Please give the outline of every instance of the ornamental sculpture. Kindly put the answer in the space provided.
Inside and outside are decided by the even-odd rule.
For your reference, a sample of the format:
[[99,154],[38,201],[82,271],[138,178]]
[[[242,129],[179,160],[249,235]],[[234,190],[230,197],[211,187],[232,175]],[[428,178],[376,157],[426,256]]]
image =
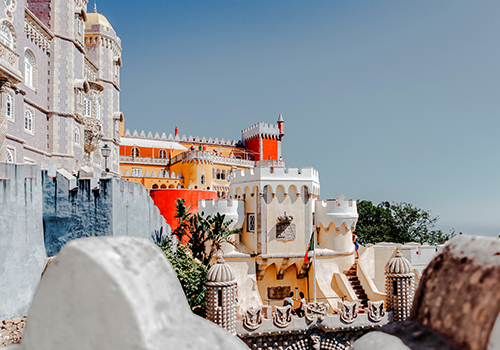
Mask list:
[[244,327],[251,331],[255,330],[259,328],[263,321],[262,314],[262,309],[261,307],[257,307],[255,308],[251,308],[247,309],[244,318],[243,323]]
[[290,241],[295,240],[296,236],[296,226],[293,222],[293,216],[287,216],[285,211],[283,216],[277,216],[276,232],[276,236],[277,240],[286,241]]
[[84,120],[84,143],[85,161],[88,166],[92,166],[91,161],[91,153],[98,148],[99,141],[103,138],[102,125],[98,119],[90,117],[86,117]]
[[292,307],[289,305],[281,307],[275,305],[275,311],[273,317],[274,323],[277,327],[282,328],[289,326],[292,320]]
[[327,312],[327,305],[323,302],[311,302],[313,303],[306,304],[305,307],[305,317],[308,322],[323,321],[326,316]]
[[385,314],[385,302],[382,300],[378,301],[368,301],[368,312],[369,310],[368,316],[372,321],[377,322],[381,321]]
[[355,301],[351,302],[345,301],[344,302],[340,302],[341,308],[341,312],[340,316],[341,320],[345,322],[346,323],[353,323],[358,314],[358,309],[357,311],[358,303]]

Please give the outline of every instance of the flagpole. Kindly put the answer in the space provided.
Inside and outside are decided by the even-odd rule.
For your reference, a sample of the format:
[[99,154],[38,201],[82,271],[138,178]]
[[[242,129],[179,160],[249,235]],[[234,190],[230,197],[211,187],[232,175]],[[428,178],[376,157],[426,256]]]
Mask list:
[[[316,242],[317,237],[314,237],[313,245],[314,243],[313,250],[314,254],[313,259],[313,274],[314,292],[314,303],[316,303],[316,264],[316,252],[315,248]],[[316,229],[315,231],[314,229],[312,234],[315,235]]]

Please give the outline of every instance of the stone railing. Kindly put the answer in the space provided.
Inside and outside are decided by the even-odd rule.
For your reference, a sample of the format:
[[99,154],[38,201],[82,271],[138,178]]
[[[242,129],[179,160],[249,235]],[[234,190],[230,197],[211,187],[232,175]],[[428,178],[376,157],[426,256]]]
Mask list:
[[168,166],[169,164],[169,159],[167,158],[160,158],[142,157],[124,156],[120,156],[120,162],[123,163],[139,164],[154,165],[161,165]]
[[259,161],[256,161],[255,164],[256,167],[285,167],[285,163],[284,161],[274,160],[263,160]]
[[[17,68],[18,64],[18,57],[20,56],[11,49],[4,44],[0,42],[0,69],[5,70],[7,70],[10,74],[11,75],[16,74],[20,76],[20,74]],[[22,76],[21,79],[22,81]]]
[[178,155],[172,158],[171,165],[184,160],[205,160],[214,163],[226,165],[236,166],[249,168],[253,168],[255,165],[254,161],[240,159],[220,156],[217,156],[208,151],[193,150],[189,150]]

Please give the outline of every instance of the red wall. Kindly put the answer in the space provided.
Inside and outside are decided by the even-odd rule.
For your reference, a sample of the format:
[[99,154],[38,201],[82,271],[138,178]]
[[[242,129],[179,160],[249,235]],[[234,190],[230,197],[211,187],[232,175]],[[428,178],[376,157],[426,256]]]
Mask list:
[[263,138],[263,160],[271,159],[272,160],[278,160],[278,141],[275,139],[271,139]]
[[259,154],[259,138],[255,138],[245,141],[245,149],[252,151],[250,154],[251,154],[254,156],[254,160],[256,161],[260,160]]
[[213,199],[217,200],[217,192],[213,191],[184,189],[150,189],[150,195],[156,205],[172,229],[173,232],[178,226],[178,219],[174,218],[176,214],[176,205],[175,201],[180,198],[185,199],[185,206],[191,205],[191,212],[196,213],[198,212],[198,200],[203,199]]

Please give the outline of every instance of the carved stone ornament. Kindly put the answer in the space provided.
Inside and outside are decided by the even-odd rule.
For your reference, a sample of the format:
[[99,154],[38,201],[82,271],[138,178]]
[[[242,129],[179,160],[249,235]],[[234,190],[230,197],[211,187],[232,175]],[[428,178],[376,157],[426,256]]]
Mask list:
[[355,301],[351,302],[345,301],[344,302],[340,302],[341,308],[341,312],[340,316],[341,320],[345,322],[346,323],[353,323],[358,314],[358,309],[357,311],[358,303]]
[[369,312],[368,315],[371,320],[375,322],[377,322],[381,321],[385,314],[385,306],[384,308],[385,302],[382,300],[378,301],[371,302],[373,301],[368,301],[368,308]]
[[85,160],[88,166],[92,166],[91,161],[90,154],[98,148],[99,141],[102,139],[103,135],[101,122],[95,118],[88,117],[84,119],[84,142]]
[[309,336],[309,340],[310,348],[312,350],[321,350],[321,337],[319,334],[315,333],[314,333]]
[[255,330],[259,328],[263,321],[262,314],[262,309],[261,307],[257,307],[255,308],[251,308],[247,309],[245,314],[243,323],[244,327],[251,331]]
[[293,216],[288,216],[285,211],[283,216],[277,216],[276,232],[276,236],[277,240],[286,241],[290,241],[295,240],[296,236],[296,226],[293,222]]
[[290,325],[292,318],[292,312],[291,314],[292,307],[289,305],[281,307],[275,305],[275,311],[273,317],[274,323],[277,327],[282,328],[284,328]]
[[308,322],[319,321],[323,321],[326,316],[327,312],[327,305],[323,302],[311,302],[313,303],[306,304],[305,307],[305,317]]

